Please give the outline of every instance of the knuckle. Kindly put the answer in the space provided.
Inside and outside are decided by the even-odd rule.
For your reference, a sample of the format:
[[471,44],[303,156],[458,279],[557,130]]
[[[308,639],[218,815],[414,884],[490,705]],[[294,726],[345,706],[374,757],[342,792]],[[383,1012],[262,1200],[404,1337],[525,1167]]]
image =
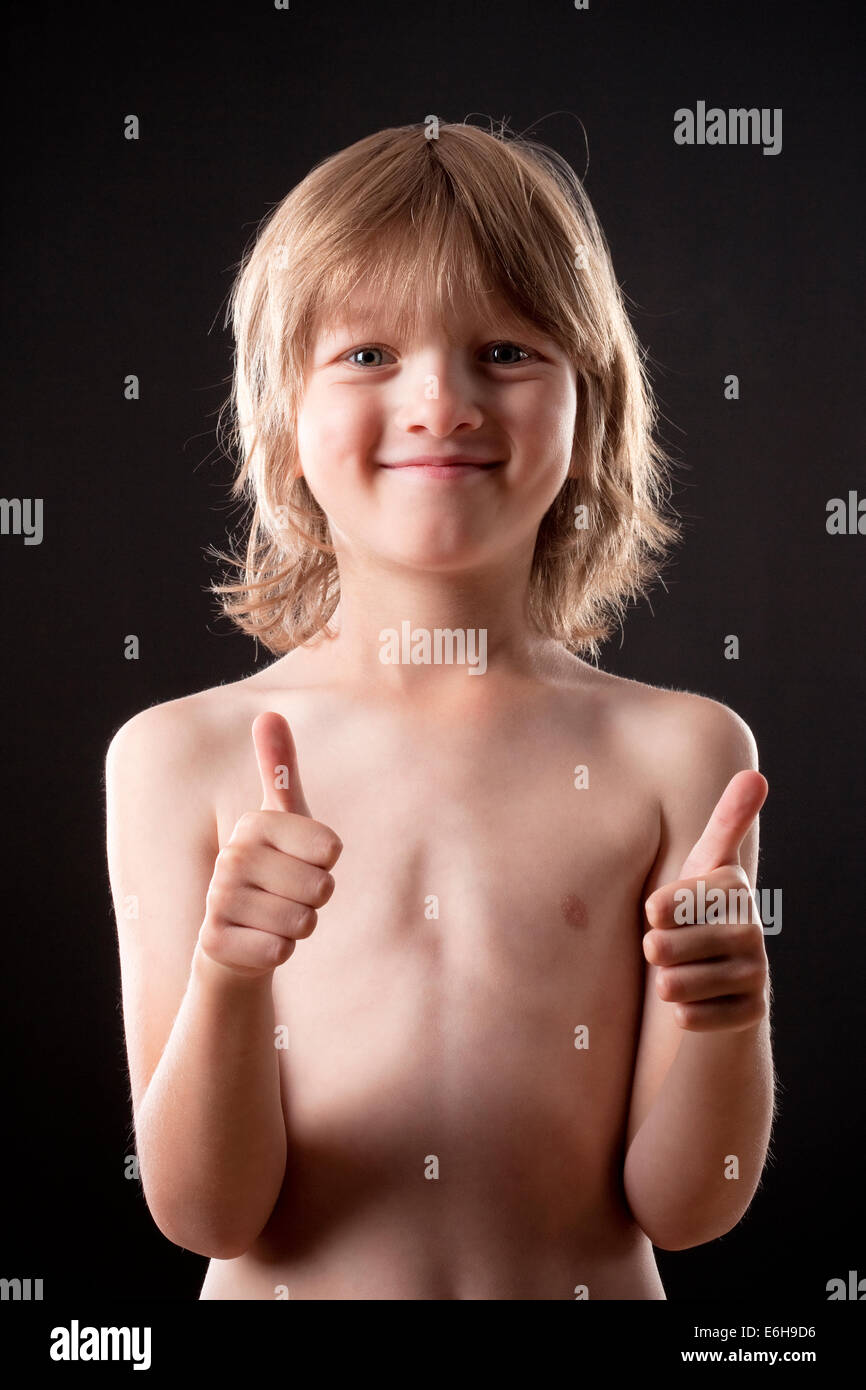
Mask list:
[[668,1000],[672,1000],[675,996],[675,977],[672,971],[663,968],[659,973],[657,983],[658,990],[663,999]]
[[232,889],[227,883],[212,880],[206,895],[206,904],[211,915],[223,916],[227,914],[232,895]]
[[222,938],[222,932],[213,921],[206,919],[200,930],[198,941],[200,947],[208,955],[215,956],[218,951]]
[[765,978],[766,972],[764,959],[748,958],[745,964],[744,971],[744,978],[753,983],[757,983]]
[[316,857],[322,860],[329,868],[335,863],[343,848],[342,842],[336,834],[327,827],[323,827],[315,843]]
[[250,944],[253,949],[257,966],[272,969],[280,963],[282,957],[283,939],[275,934],[268,932],[260,931],[252,934]]
[[745,953],[749,953],[755,950],[758,946],[759,941],[763,942],[763,932],[759,921],[751,921],[744,919],[734,925],[731,935],[739,948]]
[[303,905],[297,915],[295,929],[298,936],[305,938],[309,936],[313,931],[317,923],[318,917],[317,913],[313,907]]
[[656,934],[653,943],[653,949],[655,958],[658,964],[662,966],[669,964],[673,961],[674,943],[670,938],[670,933],[661,932]]
[[232,838],[235,842],[240,839],[245,840],[251,839],[258,829],[260,812],[246,811],[237,819],[233,832]]
[[726,916],[726,924],[740,937],[748,934],[753,917],[753,907],[750,899],[743,900],[742,890],[737,889],[735,897],[729,893],[729,906]]
[[275,967],[283,963],[291,954],[294,947],[294,943],[285,938],[269,933],[265,945],[265,957],[268,964]]
[[230,874],[234,872],[238,865],[243,853],[237,844],[229,844],[220,849],[216,859],[216,868],[223,874]]
[[313,895],[313,904],[318,907],[324,905],[330,898],[334,890],[335,882],[332,875],[325,870],[319,877],[315,885]]

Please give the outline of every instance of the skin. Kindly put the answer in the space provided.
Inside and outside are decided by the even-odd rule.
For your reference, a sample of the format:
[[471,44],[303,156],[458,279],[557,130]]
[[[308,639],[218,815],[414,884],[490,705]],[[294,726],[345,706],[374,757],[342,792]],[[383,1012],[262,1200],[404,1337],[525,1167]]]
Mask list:
[[[521,329],[514,343],[504,335],[516,326],[506,313],[480,324],[466,311],[454,314],[460,342],[453,348],[435,320],[420,343],[395,345],[382,320],[356,321],[322,331],[314,347],[296,429],[303,476],[329,519],[340,571],[341,600],[332,623],[340,630],[330,661],[374,682],[378,694],[423,702],[468,695],[463,673],[455,667],[381,666],[378,633],[409,615],[417,627],[482,626],[467,614],[483,612],[489,653],[503,671],[526,672],[535,660],[557,661],[557,649],[530,631],[523,610],[537,527],[568,475],[578,406],[574,370],[564,353],[542,334]],[[496,470],[448,483],[379,465],[415,455],[450,451],[503,462]],[[363,349],[370,342],[381,345],[365,357]]]
[[[446,1298],[664,1298],[650,1240],[671,1250],[710,1239],[737,1224],[764,1166],[772,1098],[766,962],[760,928],[676,927],[672,892],[684,882],[755,883],[760,803],[766,794],[749,729],[729,709],[701,697],[618,679],[580,661],[529,629],[524,609],[537,526],[568,473],[577,410],[573,368],[555,346],[500,319],[482,324],[456,306],[453,343],[429,320],[418,343],[397,342],[386,315],[319,335],[297,424],[302,470],[330,521],[342,582],[334,636],[300,647],[251,677],[147,712],[125,744],[129,783],[161,757],[201,802],[198,839],[167,785],[155,786],[153,812],[124,834],[122,752],[116,755],[115,899],[135,873],[153,883],[150,934],[119,927],[133,1090],[145,1120],[138,1142],[165,1232],[185,1246],[212,1255],[201,1298]],[[488,671],[476,678],[459,665],[382,665],[379,632],[407,620],[416,628],[487,628]],[[388,471],[382,462],[458,449],[502,464],[486,473],[452,481]],[[207,896],[206,923],[182,918],[168,906]],[[237,979],[264,962],[269,938],[281,956],[259,983]],[[202,1185],[216,1197],[193,1232],[189,1212]],[[724,1182],[719,1155],[740,1155],[741,1182]],[[212,1097],[198,1133],[191,1119],[200,1093]],[[271,1051],[274,1025],[288,1029],[288,1048]],[[590,768],[590,788],[575,789],[575,765]],[[232,1230],[216,1228],[226,1210],[238,1213]],[[249,1019],[227,1040],[225,1019]],[[298,914],[314,901],[316,922]]]
[[731,779],[704,830],[681,869],[678,881],[655,891],[645,902],[645,913],[653,928],[642,938],[645,959],[660,968],[657,984],[660,998],[675,1003],[674,1018],[681,1028],[703,1032],[747,1029],[767,1017],[769,976],[762,927],[756,903],[751,899],[752,911],[741,918],[722,910],[719,922],[683,923],[676,916],[678,896],[684,889],[697,901],[701,880],[707,892],[722,891],[725,903],[741,901],[728,895],[743,888],[751,895],[751,883],[739,860],[740,847],[755,823],[768,791],[768,781],[759,773],[745,771]]

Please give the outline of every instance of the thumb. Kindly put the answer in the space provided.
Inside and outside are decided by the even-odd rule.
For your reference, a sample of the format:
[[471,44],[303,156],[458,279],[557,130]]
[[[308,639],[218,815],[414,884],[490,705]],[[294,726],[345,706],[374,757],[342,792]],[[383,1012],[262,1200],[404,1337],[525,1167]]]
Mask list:
[[304,796],[299,774],[295,746],[287,720],[283,716],[271,711],[258,715],[251,726],[263,792],[262,810],[279,810],[312,817]]
[[726,865],[739,864],[739,851],[767,796],[769,786],[765,777],[755,770],[744,769],[732,777],[714,809],[702,834],[691,850],[680,872],[680,879],[708,873]]

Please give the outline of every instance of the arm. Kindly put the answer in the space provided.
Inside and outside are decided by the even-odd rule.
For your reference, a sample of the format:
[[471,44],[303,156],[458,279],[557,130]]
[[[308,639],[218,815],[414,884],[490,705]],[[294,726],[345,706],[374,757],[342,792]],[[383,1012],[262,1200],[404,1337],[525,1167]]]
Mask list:
[[[287,1143],[281,1102],[270,975],[243,979],[203,953],[197,943],[218,845],[214,816],[203,789],[203,770],[213,753],[214,730],[200,731],[200,714],[185,699],[143,711],[118,730],[106,759],[107,843],[109,872],[117,922],[125,1027],[140,1174],[148,1206],[159,1229],[173,1242],[202,1255],[229,1259],[247,1250],[264,1226],[279,1194],[285,1170]],[[137,903],[138,917],[126,916],[129,898]]]
[[[749,727],[726,707],[699,697],[678,697],[679,732],[664,744],[666,784],[674,790],[662,807],[662,843],[642,897],[658,893],[644,927],[657,927],[644,940],[648,964],[645,1001],[627,1132],[623,1187],[634,1217],[654,1244],[671,1251],[707,1242],[729,1231],[741,1218],[757,1190],[768,1149],[774,1110],[774,1083],[769,1014],[770,988],[761,923],[676,926],[668,912],[676,889],[701,877],[706,881],[755,885],[758,854],[757,810],[766,792],[760,778],[741,778],[728,794],[724,789],[737,771],[757,769],[757,752]],[[689,975],[699,995],[718,986],[704,982],[733,976],[731,994],[741,993],[742,1005],[723,998],[684,1003],[682,982]],[[687,933],[697,940],[711,932],[722,933],[731,953],[727,963],[720,954],[684,966],[676,962],[694,960]]]

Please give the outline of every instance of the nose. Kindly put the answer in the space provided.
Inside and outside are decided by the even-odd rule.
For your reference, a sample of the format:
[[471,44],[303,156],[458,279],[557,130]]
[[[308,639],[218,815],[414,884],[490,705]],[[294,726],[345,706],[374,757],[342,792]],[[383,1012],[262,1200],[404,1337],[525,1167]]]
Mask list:
[[401,397],[395,423],[406,431],[421,427],[437,437],[446,437],[461,427],[477,428],[483,423],[484,415],[477,399],[477,386],[459,363],[441,354],[427,354],[401,376]]

